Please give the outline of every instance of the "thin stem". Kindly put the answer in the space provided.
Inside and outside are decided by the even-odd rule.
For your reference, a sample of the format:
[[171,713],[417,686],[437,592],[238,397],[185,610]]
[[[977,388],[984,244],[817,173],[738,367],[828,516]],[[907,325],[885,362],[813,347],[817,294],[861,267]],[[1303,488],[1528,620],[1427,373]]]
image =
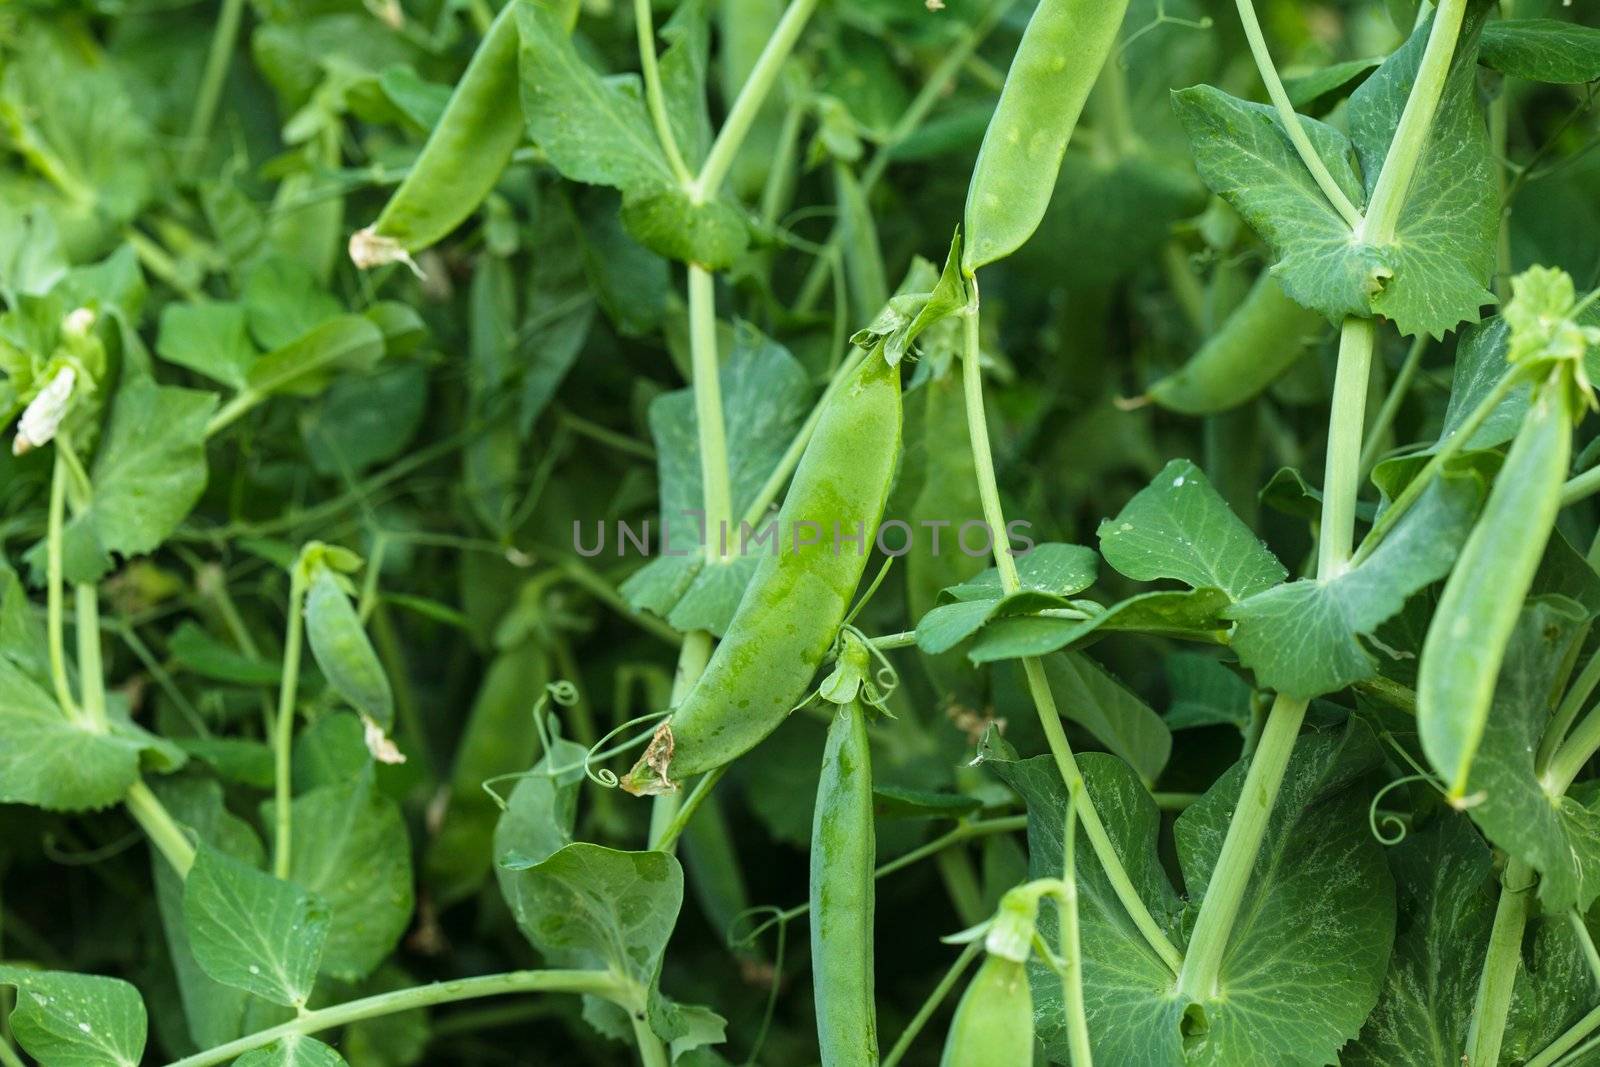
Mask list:
[[264,395],[246,387],[215,412],[206,427],[206,437],[211,437],[222,431],[257,406],[265,399]]
[[967,943],[959,955],[910,1020],[893,1046],[882,1061],[881,1067],[896,1067],[942,1003],[951,992],[965,970],[983,948],[982,938]]
[[692,366],[692,382],[699,436],[707,561],[722,562],[726,560],[732,514],[732,504],[724,419],[720,387],[713,275],[702,267],[692,263],[688,267],[689,322]]
[[716,785],[732,766],[727,762],[705,773],[668,821],[663,824],[658,835],[653,824],[650,849],[673,852],[677,841],[689,824],[697,810],[709,797]]
[[1578,677],[1568,689],[1546,729],[1540,743],[1535,762],[1535,772],[1542,774],[1557,750],[1566,737],[1568,730],[1600,682],[1600,649],[1588,661]]
[[804,121],[808,108],[803,100],[794,100],[787,108],[778,134],[776,151],[759,199],[759,216],[766,226],[776,229],[779,218],[791,200],[795,162]]
[[78,719],[78,709],[71,692],[66,665],[64,627],[63,553],[62,542],[65,511],[66,482],[70,475],[62,451],[58,446],[52,478],[48,509],[46,554],[47,560],[47,610],[48,654],[56,699],[70,720]]
[[1258,70],[1270,98],[1278,113],[1285,132],[1313,178],[1330,203],[1354,232],[1363,226],[1363,216],[1333,178],[1326,165],[1311,143],[1278,75],[1253,7],[1251,0],[1236,0],[1241,23]]
[[0,1064],[4,1067],[26,1067],[25,1063],[4,1036],[0,1036]]
[[1575,909],[1568,912],[1568,917],[1591,972],[1597,983],[1600,983],[1600,955],[1581,914]]
[[1200,909],[1178,981],[1178,993],[1198,1002],[1216,997],[1222,960],[1259,851],[1308,703],[1281,695],[1275,700],[1243,782],[1239,798]]
[[1565,508],[1577,503],[1600,491],[1600,464],[1572,477],[1564,484],[1561,497],[1561,506]]
[[1527,1062],[1526,1067],[1555,1067],[1565,1054],[1576,1046],[1600,1026],[1600,1007],[1595,1007],[1538,1054]]
[[1376,464],[1380,450],[1408,394],[1430,339],[1426,333],[1419,333],[1410,347],[1401,367],[1367,433],[1367,439],[1362,451],[1360,461],[1360,476],[1364,479]]
[[149,839],[181,879],[186,877],[195,860],[195,847],[165,807],[142,780],[131,786],[124,800],[128,812],[141,827]]
[[308,1035],[364,1020],[437,1005],[481,998],[533,992],[549,992],[594,995],[619,1003],[632,991],[607,970],[534,970],[510,972],[430,984],[380,994],[306,1013],[293,1020],[173,1062],[169,1067],[214,1067],[285,1037]]
[[1521,941],[1530,909],[1533,874],[1530,867],[1513,858],[1505,870],[1468,1035],[1465,1063],[1490,1065],[1498,1063],[1520,958]]
[[184,172],[192,172],[198,167],[226,80],[236,43],[244,7],[244,0],[222,0],[207,59],[189,127],[183,168]]
[[1318,578],[1326,582],[1348,569],[1353,543],[1356,504],[1359,490],[1361,443],[1375,331],[1373,320],[1348,317],[1342,327],[1330,418],[1318,552]]
[[1084,1005],[1077,887],[1075,867],[1075,844],[1078,803],[1084,795],[1080,789],[1069,800],[1065,823],[1063,853],[1063,886],[1059,908],[1061,915],[1060,948],[1063,964],[1061,976],[1071,1067],[1093,1067]]
[[1437,7],[1427,43],[1412,87],[1374,187],[1365,221],[1358,231],[1358,236],[1369,243],[1383,245],[1391,242],[1427,143],[1449,73],[1465,12],[1467,0],[1441,0]]
[[791,0],[730,109],[697,176],[689,188],[691,198],[699,203],[717,196],[739,150],[800,35],[816,8],[818,0]]
[[303,640],[303,604],[306,592],[304,569],[297,560],[292,567],[279,699],[275,724],[274,752],[275,760],[275,829],[274,872],[278,878],[288,878],[290,873],[292,830],[291,764],[297,690]]
[[634,7],[636,32],[647,105],[656,134],[676,178],[686,187],[690,187],[694,177],[685,163],[672,130],[667,110],[657,59],[651,0],[635,0]]
[[[678,837],[691,816],[722,774],[712,771],[703,776],[687,805],[681,794],[676,792],[659,795],[653,799],[647,847],[653,850],[673,852]],[[692,631],[683,636],[669,700],[670,705],[675,708],[681,703],[702,675],[712,653],[712,635],[705,631]]]
[[618,614],[632,622],[648,633],[672,645],[678,645],[682,635],[656,617],[636,611],[604,578],[575,558],[563,557],[558,564],[564,575],[575,584],[591,594]]
[[1576,727],[1568,738],[1557,747],[1540,779],[1547,794],[1555,798],[1563,795],[1586,763],[1600,748],[1600,705],[1591,710]]
[[670,1062],[666,1049],[650,1027],[647,1013],[642,1010],[629,1011],[629,1016],[640,1057],[642,1067],[669,1067]]
[[100,633],[97,586],[91,582],[75,586],[76,613],[74,621],[77,639],[79,684],[83,711],[87,725],[96,732],[103,733],[109,729]]
[[[1008,539],[993,461],[983,397],[979,349],[979,318],[976,279],[968,279],[974,296],[964,318],[963,381],[971,449],[985,519],[994,535],[990,538],[1004,593],[1016,592],[1020,583]],[[1160,959],[1177,974],[1183,958],[1140,898],[1090,798],[1085,794],[1080,813],[1084,831],[1113,888],[1134,923]],[[1040,660],[1024,657],[1022,665],[1041,725],[1058,769],[1069,792],[1079,788],[1082,779]]]

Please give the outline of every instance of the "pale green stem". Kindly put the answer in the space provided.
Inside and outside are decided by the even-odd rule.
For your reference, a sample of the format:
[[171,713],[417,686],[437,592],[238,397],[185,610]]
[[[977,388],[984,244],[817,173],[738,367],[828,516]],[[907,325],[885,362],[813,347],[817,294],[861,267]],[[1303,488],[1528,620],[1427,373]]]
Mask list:
[[1352,230],[1358,232],[1363,224],[1362,215],[1331,175],[1325,163],[1312,145],[1279,77],[1254,10],[1251,0],[1236,0],[1239,16],[1258,70],[1270,98],[1279,115],[1285,133],[1324,195]]
[[671,127],[657,59],[651,0],[635,0],[634,7],[638,48],[648,110],[658,139],[676,178],[686,188],[690,187],[694,179],[682,156]]
[[1075,844],[1077,817],[1077,805],[1084,796],[1080,788],[1071,796],[1067,809],[1063,851],[1063,885],[1059,909],[1061,916],[1060,945],[1063,967],[1061,975],[1071,1067],[1093,1067],[1083,993],[1082,957],[1079,926],[1078,895],[1075,866]]
[[1588,661],[1578,677],[1564,695],[1542,737],[1535,761],[1536,773],[1543,774],[1577,716],[1600,683],[1600,651],[1597,651]]
[[728,557],[727,549],[737,542],[737,531],[730,531],[732,508],[724,416],[720,388],[713,274],[695,264],[688,264],[688,295],[693,394],[695,402],[699,438],[706,540],[705,552],[708,562],[724,562]]
[[1533,870],[1519,860],[1511,859],[1502,876],[1502,884],[1468,1034],[1465,1062],[1472,1064],[1498,1064],[1521,953],[1521,944],[1532,900]]
[[87,725],[96,733],[106,733],[109,728],[102,657],[97,588],[92,582],[75,586],[76,601],[75,628],[77,638],[79,683],[82,709]]
[[731,767],[732,763],[725,763],[705,773],[697,782],[694,788],[675,811],[665,810],[660,818],[666,820],[658,824],[657,810],[653,809],[650,848],[654,850],[673,852],[676,844],[696,812]]
[[741,146],[782,69],[816,7],[818,0],[791,0],[730,109],[697,176],[689,188],[691,197],[697,203],[716,198]]
[[265,399],[264,395],[246,387],[215,412],[206,427],[206,437],[211,437],[222,431],[257,406]]
[[[994,556],[1004,593],[1016,592],[1020,583],[1009,541],[995,473],[984,405],[979,350],[979,317],[976,279],[967,279],[974,295],[964,317],[963,382],[971,448],[984,516],[990,530]],[[1132,883],[1090,797],[1084,795],[1080,813],[1084,831],[1114,890],[1133,922],[1160,959],[1176,974],[1184,959],[1151,914]],[[1067,790],[1072,791],[1081,787],[1081,776],[1041,663],[1035,658],[1023,658],[1022,663],[1028,686],[1050,749]]]
[[766,226],[776,228],[780,215],[790,201],[793,183],[793,171],[807,106],[802,100],[796,100],[787,107],[777,140],[777,148],[760,197],[759,216]]
[[0,1035],[0,1064],[4,1067],[26,1067],[25,1063],[4,1037]]
[[58,446],[52,478],[48,509],[46,551],[48,652],[52,680],[58,702],[69,719],[78,720],[78,709],[72,694],[66,666],[65,643],[63,561],[62,541],[65,512],[66,481],[70,475],[62,451]]
[[915,645],[917,638],[916,630],[911,630],[873,638],[869,641],[876,649],[885,650],[903,648]]
[[1568,917],[1594,979],[1600,984],[1600,952],[1598,952],[1582,915],[1575,909],[1568,912]]
[[642,1067],[669,1067],[670,1061],[666,1049],[651,1028],[648,1019],[648,1014],[643,1005],[638,1005],[628,1013],[633,1029]]
[[274,744],[275,768],[275,829],[274,872],[278,878],[288,878],[291,869],[292,811],[291,770],[298,682],[303,640],[303,607],[306,591],[303,569],[298,559],[292,567],[283,656],[283,663]]
[[1317,578],[1330,581],[1348,569],[1353,543],[1356,504],[1359,490],[1361,444],[1375,330],[1372,319],[1347,318],[1342,327],[1332,403],[1324,480],[1324,498],[1321,515]]
[[1584,1016],[1537,1055],[1527,1062],[1526,1067],[1554,1067],[1569,1052],[1600,1026],[1600,1007],[1596,1007]]
[[1360,458],[1360,474],[1363,479],[1377,463],[1378,455],[1403,403],[1407,397],[1430,339],[1426,333],[1419,333],[1410,347],[1401,367],[1367,433],[1367,439]]
[[[688,803],[684,803],[682,794],[677,792],[659,795],[653,798],[647,847],[653,850],[673,852],[677,838],[704,797],[720,778],[727,764],[702,776]],[[712,652],[712,635],[705,631],[693,631],[683,636],[669,700],[674,708],[684,699],[703,673]]]
[[164,806],[142,780],[134,783],[123,800],[129,813],[140,826],[148,838],[181,879],[186,877],[195,860],[195,847]]
[[183,168],[184,172],[192,173],[199,165],[225,84],[243,15],[244,0],[222,0],[206,63],[197,95],[188,132]]
[[975,939],[965,945],[949,969],[926,998],[882,1061],[881,1067],[896,1067],[942,1003],[953,989],[967,967],[983,948],[983,939]]
[[1600,466],[1590,468],[1568,480],[1563,487],[1560,505],[1564,508],[1573,505],[1600,491]]
[[606,970],[539,970],[504,973],[430,984],[380,994],[306,1013],[282,1024],[173,1062],[169,1067],[215,1067],[283,1038],[310,1035],[363,1020],[459,1001],[524,993],[546,992],[593,995],[621,1003],[633,990]]
[[1576,727],[1568,738],[1557,747],[1541,777],[1543,786],[1548,796],[1557,797],[1563,795],[1586,763],[1600,748],[1600,705],[1591,710]]
[[1421,62],[1391,143],[1375,184],[1365,220],[1358,232],[1359,239],[1375,245],[1390,244],[1429,137],[1447,79],[1468,0],[1440,0]]

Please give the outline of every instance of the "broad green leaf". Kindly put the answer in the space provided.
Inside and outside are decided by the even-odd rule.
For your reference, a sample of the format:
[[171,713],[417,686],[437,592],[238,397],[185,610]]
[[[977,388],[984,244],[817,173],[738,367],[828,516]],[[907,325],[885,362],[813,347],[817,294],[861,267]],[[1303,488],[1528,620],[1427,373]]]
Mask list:
[[1233,725],[1244,732],[1252,722],[1251,687],[1233,670],[1214,657],[1199,652],[1173,652],[1166,657],[1165,664],[1171,699],[1165,717],[1168,727],[1173,730],[1221,724]]
[[1484,25],[1478,57],[1483,64],[1510,76],[1532,81],[1576,84],[1600,79],[1600,28],[1551,19],[1503,19]]
[[[1198,171],[1208,186],[1237,211],[1272,250],[1274,273],[1288,296],[1338,322],[1348,315],[1369,315],[1369,301],[1394,270],[1382,251],[1356,242],[1350,228],[1325,197],[1284,133],[1279,117],[1270,106],[1242,101],[1208,85],[1174,92],[1173,103],[1187,133]],[[1300,120],[1313,146],[1342,191],[1359,210],[1366,199],[1353,147],[1344,133],[1307,117]]]
[[661,53],[659,65],[668,118],[675,142],[687,166],[692,170],[698,169],[710,147],[713,135],[706,94],[710,28],[704,0],[689,0],[678,6],[666,23],[661,26],[660,35],[669,44]]
[[311,270],[296,259],[275,255],[264,259],[251,268],[244,281],[242,297],[251,334],[263,349],[274,350],[286,347],[340,315],[344,308],[319,285]]
[[305,602],[306,636],[316,661],[334,690],[361,714],[387,729],[393,721],[394,703],[389,681],[351,601],[328,567],[317,567],[310,583]]
[[176,665],[210,680],[237,685],[274,687],[280,682],[281,668],[279,664],[253,658],[236,650],[187,619],[177,627],[168,641],[168,651]]
[[[1393,241],[1381,250],[1394,276],[1371,294],[1370,311],[1393,320],[1403,336],[1426,333],[1439,337],[1462,321],[1478,321],[1480,307],[1495,300],[1485,287],[1494,269],[1500,213],[1486,122],[1478,106],[1476,68],[1478,34],[1490,4],[1477,0],[1470,5],[1453,54],[1451,69],[1422,156],[1397,223]],[[1431,17],[1350,97],[1348,126],[1370,197],[1412,88],[1432,24]]]
[[[1438,440],[1428,451],[1435,451],[1457,433],[1462,424],[1510,371],[1507,356],[1509,348],[1509,328],[1503,318],[1496,316],[1464,330],[1457,345],[1450,396]],[[1492,448],[1513,438],[1531,401],[1531,382],[1517,385],[1497,404],[1463,447],[1470,449]]]
[[139,1067],[147,1037],[146,1009],[137,989],[128,983],[114,978],[55,971],[35,971],[13,966],[0,966],[0,986],[9,985],[17,987],[16,1004],[10,1015],[11,1031],[24,1051],[50,1067]]
[[557,738],[550,752],[517,781],[496,827],[493,844],[497,879],[514,916],[529,913],[532,905],[521,900],[529,884],[515,871],[540,863],[573,841],[579,783],[583,780],[582,761],[586,751],[583,746]]
[[[1600,993],[1600,986],[1566,915],[1531,919],[1520,958],[1502,1050],[1502,1062],[1525,1063],[1593,1010]],[[1562,1067],[1593,1067],[1593,1049],[1590,1054],[1561,1059]]]
[[696,204],[681,188],[671,187],[626,196],[620,217],[628,233],[648,249],[670,259],[695,264],[712,271],[725,270],[743,253],[750,240],[750,228],[740,210],[724,200],[714,199]]
[[1284,79],[1284,86],[1293,107],[1308,113],[1324,113],[1336,101],[1362,82],[1381,63],[1382,59],[1370,58],[1334,63],[1304,75]]
[[234,1061],[234,1067],[345,1067],[346,1062],[333,1048],[311,1037],[296,1034],[287,1036],[250,1052]]
[[60,244],[60,238],[54,221],[48,213],[38,208],[20,209],[8,203],[0,207],[0,266],[0,296],[7,305],[14,306],[19,295],[44,296],[66,275],[69,266]]
[[1403,1063],[1417,1067],[1460,1067],[1494,913],[1496,884],[1490,852],[1465,818],[1449,812],[1423,830],[1410,834],[1388,853],[1397,888],[1398,915],[1395,948],[1378,1002],[1356,1042],[1343,1051],[1340,1061],[1351,1067],[1383,1067]]
[[202,842],[184,886],[183,910],[190,947],[200,968],[216,981],[286,1006],[303,1007],[310,995],[328,931],[329,915],[326,906],[309,892],[292,883],[277,879]]
[[[735,558],[715,565],[705,564],[702,537],[719,537],[719,531],[704,531],[697,415],[691,389],[665,393],[651,402],[649,420],[656,445],[660,487],[660,518],[648,532],[657,556],[622,584],[621,590],[635,608],[663,616],[678,630],[707,629],[716,634],[723,633],[763,552],[772,551],[776,541],[759,541],[760,526],[746,538],[738,527],[727,531],[727,543]],[[804,370],[787,350],[743,323],[735,331],[735,343],[720,371],[734,521],[740,522],[804,418],[811,391]]]
[[1146,782],[1155,782],[1166,764],[1173,744],[1168,725],[1138,696],[1087,655],[1077,652],[1061,652],[1044,657],[1042,662],[1053,695],[1062,714],[1083,727],[1109,750],[1132,766]]
[[1447,574],[1470,530],[1483,494],[1482,482],[1473,474],[1446,474],[1436,479],[1364,562],[1330,580],[1307,579],[1270,589],[1226,609],[1223,616],[1236,621],[1232,644],[1242,664],[1255,671],[1259,686],[1305,700],[1374,676],[1378,667],[1362,641],[1402,609],[1407,598]]
[[1079,621],[1037,616],[1021,616],[997,619],[985,627],[968,653],[974,664],[1027,656],[1040,656],[1070,646],[1081,647],[1111,632],[1119,631],[1169,636],[1208,643],[1226,643],[1228,623],[1220,615],[1232,602],[1227,593],[1214,587],[1179,591],[1161,591],[1135,595]]
[[162,312],[156,349],[161,358],[194,371],[212,380],[236,389],[245,389],[250,368],[258,357],[258,352],[247,331],[245,306],[239,303],[227,302],[213,302],[201,304],[169,304]]
[[369,771],[345,783],[323,786],[294,798],[291,806],[294,847],[291,851],[290,881],[315,895],[328,911],[327,934],[320,965],[323,973],[348,982],[367,977],[391,954],[410,922],[413,908],[411,844],[396,802],[376,790]]
[[500,256],[486,255],[476,264],[468,294],[467,313],[468,341],[468,411],[485,426],[467,445],[463,454],[467,498],[480,520],[493,531],[505,536],[520,498],[518,487],[522,454],[522,432],[507,412],[514,400],[510,393],[516,362],[517,300],[510,260]]
[[[1044,609],[1069,607],[1071,595],[1089,587],[1097,576],[1098,560],[1092,549],[1075,545],[1046,542],[1016,560],[1019,590],[1004,595],[998,570],[990,567],[967,581],[943,591],[939,599],[946,600],[917,621],[917,646],[928,654],[939,654],[950,650],[994,620]],[[964,547],[948,543],[959,539],[959,530],[946,532],[944,551],[966,551]]]
[[1281,582],[1288,572],[1259,539],[1234,515],[1197,466],[1186,460],[1172,460],[1148,486],[1135,495],[1115,518],[1102,522],[1098,531],[1102,552],[1112,567],[1127,576],[1144,582],[1171,577],[1195,588],[1218,588],[1240,601]]
[[92,491],[87,506],[69,521],[63,535],[68,542],[91,545],[101,553],[102,566],[83,569],[84,564],[68,568],[68,581],[96,581],[111,564],[104,552],[131,556],[150,552],[162,544],[195,505],[207,482],[205,448],[206,424],[216,405],[215,394],[159,385],[141,376],[121,386],[112,405],[109,428],[99,446],[91,472]]
[[1600,893],[1600,812],[1569,796],[1551,797],[1535,770],[1534,756],[1550,716],[1551,692],[1584,615],[1566,598],[1553,597],[1530,601],[1523,611],[1506,650],[1484,734],[1468,776],[1469,815],[1492,844],[1530,865],[1539,874],[1538,899],[1547,912],[1558,915],[1574,907],[1585,911]]
[[260,357],[250,367],[246,377],[249,392],[264,396],[280,394],[314,395],[325,388],[334,371],[341,369],[369,371],[384,354],[384,335],[370,319],[358,315],[340,315],[329,319]]
[[334,382],[301,424],[308,455],[314,468],[323,475],[348,477],[400,455],[419,427],[428,402],[427,375],[423,366],[415,362],[390,363],[370,373],[346,375]]
[[207,737],[180,738],[173,742],[187,754],[211,767],[222,781],[252,786],[259,789],[272,789],[275,779],[274,754],[270,745],[263,741],[245,738],[211,736]]
[[522,3],[516,10],[520,41],[521,103],[531,136],[562,176],[584,183],[607,185],[630,192],[675,185],[673,174],[657,142],[636,83],[604,78],[582,59],[555,13],[538,3]]

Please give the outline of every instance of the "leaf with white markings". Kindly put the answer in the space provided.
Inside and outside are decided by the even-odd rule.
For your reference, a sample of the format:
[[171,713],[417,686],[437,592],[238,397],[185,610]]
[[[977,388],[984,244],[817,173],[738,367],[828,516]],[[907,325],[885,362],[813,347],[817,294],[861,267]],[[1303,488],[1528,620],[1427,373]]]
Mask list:
[[10,1016],[11,1031],[22,1048],[48,1067],[139,1067],[148,1033],[145,1006],[135,987],[120,979],[55,971],[33,971],[13,966],[0,966],[0,984],[17,987],[17,1000]]

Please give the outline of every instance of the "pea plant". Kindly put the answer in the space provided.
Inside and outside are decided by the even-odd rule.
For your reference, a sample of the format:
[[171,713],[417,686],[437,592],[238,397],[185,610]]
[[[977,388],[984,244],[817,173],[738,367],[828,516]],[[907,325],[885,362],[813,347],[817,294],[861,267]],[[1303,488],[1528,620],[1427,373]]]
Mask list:
[[1600,357],[1600,18],[1587,0],[1260,0],[17,0],[0,15],[0,605],[0,1067],[408,1067],[419,1064],[1118,1065],[1559,1065],[1600,1064],[1600,441],[1589,418]]

